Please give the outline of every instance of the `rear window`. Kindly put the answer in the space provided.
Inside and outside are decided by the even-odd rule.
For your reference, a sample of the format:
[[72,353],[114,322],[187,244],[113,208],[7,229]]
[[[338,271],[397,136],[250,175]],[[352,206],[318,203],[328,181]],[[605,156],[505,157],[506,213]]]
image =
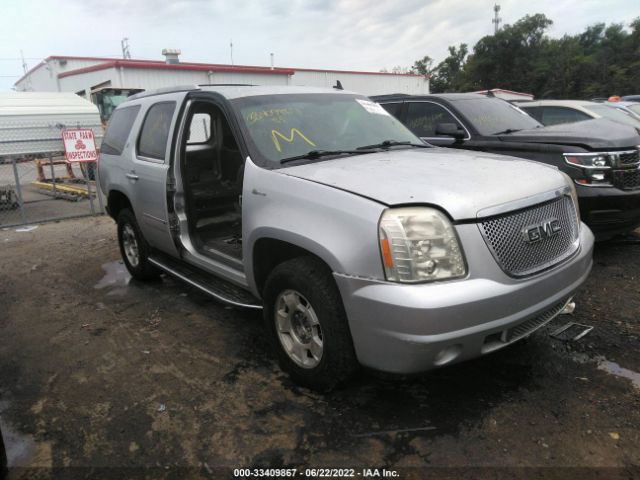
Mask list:
[[536,120],[515,106],[503,100],[496,98],[488,98],[477,95],[465,99],[455,100],[454,105],[471,123],[480,135],[493,135],[508,130],[520,130],[536,128],[542,126]]
[[108,123],[107,129],[101,145],[101,153],[113,155],[120,155],[122,152],[126,143],[133,124],[140,109],[139,105],[116,109],[113,113]]
[[145,157],[157,159],[164,159],[172,120],[176,104],[175,102],[161,102],[153,105],[148,111],[144,121],[138,143],[138,154]]

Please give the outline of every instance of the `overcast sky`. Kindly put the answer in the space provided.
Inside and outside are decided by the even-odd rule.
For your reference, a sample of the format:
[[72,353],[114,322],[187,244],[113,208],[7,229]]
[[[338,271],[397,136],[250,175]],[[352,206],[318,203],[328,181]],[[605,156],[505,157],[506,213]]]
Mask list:
[[[128,36],[132,58],[161,59],[162,48],[178,48],[182,50],[181,61],[230,63],[229,42],[233,39],[234,63],[250,65],[269,65],[269,52],[274,52],[276,66],[379,71],[383,67],[408,66],[426,54],[439,61],[446,55],[447,46],[465,42],[471,47],[479,38],[492,32],[493,0],[407,0],[401,1],[343,0],[173,0],[0,0],[0,92],[9,89],[22,73],[20,50],[24,52],[29,68],[43,58],[52,55],[121,56],[120,39]],[[535,2],[516,0],[499,0],[504,23],[512,23],[526,14],[544,13],[555,22],[549,34],[554,37],[580,32],[588,25],[599,22],[628,24],[634,18],[640,16],[640,0],[539,0]]]

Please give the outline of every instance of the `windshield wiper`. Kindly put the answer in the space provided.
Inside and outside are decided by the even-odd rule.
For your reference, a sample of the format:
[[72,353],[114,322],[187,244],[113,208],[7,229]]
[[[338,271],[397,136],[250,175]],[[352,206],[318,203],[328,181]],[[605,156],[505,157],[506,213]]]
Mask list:
[[513,129],[509,128],[502,131],[498,132],[497,132],[491,135],[498,135],[509,134],[521,131],[521,129]]
[[284,158],[280,160],[280,164],[285,164],[293,161],[305,159],[316,159],[327,156],[338,155],[356,155],[368,153],[375,153],[375,150],[371,150],[369,151],[357,149],[358,150],[313,150],[301,155]]
[[357,150],[376,149],[393,147],[394,146],[408,146],[420,148],[431,148],[431,145],[421,144],[417,144],[406,141],[385,140],[385,141],[375,144],[365,146],[357,147],[356,151]]

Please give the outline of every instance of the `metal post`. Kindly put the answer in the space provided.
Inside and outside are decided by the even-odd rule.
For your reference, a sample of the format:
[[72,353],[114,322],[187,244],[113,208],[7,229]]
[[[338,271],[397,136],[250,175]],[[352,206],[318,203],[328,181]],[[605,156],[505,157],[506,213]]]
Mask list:
[[49,161],[52,180],[52,183],[54,198],[57,198],[57,192],[56,183],[55,172],[53,162],[52,152],[48,154],[48,159]]
[[81,168],[81,170],[85,179],[87,190],[88,195],[90,204],[91,214],[95,216],[95,208],[94,206],[92,193],[91,186],[88,173],[88,168]]
[[24,205],[21,188],[16,159],[14,156],[12,160],[13,171],[16,184],[16,191],[18,198],[19,205],[21,218],[23,225],[27,223],[26,215],[24,209]]
[[98,199],[100,214],[102,214],[105,212],[100,185],[100,179],[99,174],[98,161],[94,162],[95,179],[96,187],[96,195]]

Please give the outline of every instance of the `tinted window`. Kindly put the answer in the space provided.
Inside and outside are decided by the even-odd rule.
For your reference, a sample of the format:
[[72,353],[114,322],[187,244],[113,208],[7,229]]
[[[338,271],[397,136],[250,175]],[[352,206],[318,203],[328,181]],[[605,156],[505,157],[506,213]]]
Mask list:
[[436,137],[436,126],[441,123],[452,123],[458,125],[459,128],[462,128],[459,122],[445,109],[439,105],[429,102],[412,102],[408,104],[406,123],[407,127],[415,134],[420,137]]
[[508,130],[519,130],[536,128],[542,125],[523,111],[517,107],[503,100],[496,98],[485,97],[470,94],[468,98],[453,101],[454,107],[463,114],[466,118],[476,129],[482,135],[491,135]]
[[634,119],[631,115],[616,108],[606,105],[589,105],[588,108],[590,110],[601,116],[616,122],[625,124],[630,125],[637,128],[640,128],[640,121]]
[[563,107],[547,107],[543,107],[542,118],[542,123],[545,125],[552,125],[577,122],[591,119],[592,117],[580,111],[574,109]]
[[149,158],[164,159],[172,119],[175,108],[175,102],[164,102],[153,105],[147,112],[139,139],[138,146],[138,154]]
[[101,153],[113,155],[121,155],[136,117],[141,107],[138,105],[115,110],[108,123],[107,129],[101,145]]
[[385,104],[381,104],[384,109],[392,115],[397,118],[399,118],[400,112],[403,105],[403,103],[387,103]]
[[542,122],[542,107],[524,107],[520,106],[519,108],[520,108],[532,117],[538,121]]

